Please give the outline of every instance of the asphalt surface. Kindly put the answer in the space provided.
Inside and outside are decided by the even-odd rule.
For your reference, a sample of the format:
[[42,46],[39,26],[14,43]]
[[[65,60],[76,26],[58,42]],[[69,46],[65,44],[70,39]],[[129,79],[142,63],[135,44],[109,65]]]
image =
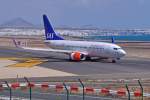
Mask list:
[[[116,63],[110,63],[106,61],[97,60],[87,61],[75,62],[71,62],[68,60],[68,56],[62,54],[58,54],[50,52],[39,52],[22,50],[14,48],[6,48],[0,47],[0,56],[1,58],[6,57],[10,57],[29,58],[35,58],[46,59],[47,61],[39,65],[39,66],[48,68],[58,70],[75,74],[79,75],[78,76],[70,77],[53,77],[37,78],[33,78],[33,80],[58,80],[68,80],[80,78],[83,79],[102,79],[109,78],[107,79],[118,78],[149,78],[150,74],[150,59],[138,58],[134,58],[126,57],[122,59]],[[32,96],[33,96],[33,100],[66,100],[66,95],[64,94],[43,93],[34,92]],[[112,98],[102,97],[86,96],[86,99],[84,100],[113,100]],[[13,91],[13,96],[23,98],[23,97],[27,98],[29,95],[28,93],[24,93],[16,92]],[[77,95],[73,95],[69,97],[70,99],[71,100],[82,100],[82,96]],[[0,95],[9,97],[9,92],[7,91],[3,92],[1,92]],[[113,99],[116,100],[118,99]]]
[[[98,78],[138,78],[148,78],[150,74],[150,59],[138,58],[134,58],[126,57],[118,61],[116,62],[118,63],[111,63],[107,61],[98,60],[86,61],[76,62],[70,61],[68,60],[68,56],[63,54],[58,54],[51,52],[28,51],[14,48],[2,48],[1,46],[0,51],[0,57],[10,57],[29,58],[38,58],[47,60],[47,61],[39,65],[39,66],[48,68],[58,70],[75,74],[79,75],[79,77]],[[72,76],[71,78],[73,78]]]

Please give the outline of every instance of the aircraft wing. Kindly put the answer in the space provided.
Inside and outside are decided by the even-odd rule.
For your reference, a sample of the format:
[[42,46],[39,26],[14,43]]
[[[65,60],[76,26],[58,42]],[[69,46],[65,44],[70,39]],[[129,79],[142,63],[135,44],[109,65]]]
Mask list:
[[87,52],[80,51],[66,50],[62,50],[49,48],[35,48],[27,47],[23,47],[18,45],[15,39],[13,39],[13,41],[16,47],[24,50],[34,51],[38,51],[45,52],[43,51],[48,52],[52,52],[59,53],[70,54],[74,52],[79,52],[85,55],[89,55],[88,54]]
[[52,52],[61,53],[68,54],[72,53],[72,51],[66,50],[61,50],[48,48],[36,48],[24,47],[20,47],[25,50],[38,51],[43,51]]
[[61,50],[48,48],[37,48],[23,47],[19,47],[25,50],[38,51],[43,51],[50,52],[61,53],[68,54],[68,55],[74,52],[79,52],[85,55],[89,55],[87,54],[89,53],[81,51],[77,51],[65,50]]

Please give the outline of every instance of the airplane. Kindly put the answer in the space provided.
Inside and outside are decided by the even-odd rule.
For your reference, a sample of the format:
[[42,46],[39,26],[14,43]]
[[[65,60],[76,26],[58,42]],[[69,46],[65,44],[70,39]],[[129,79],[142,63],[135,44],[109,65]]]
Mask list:
[[[60,36],[54,30],[47,16],[45,15],[43,15],[43,19],[45,32],[45,39],[44,43],[51,48],[37,48],[21,47],[22,49],[31,50],[46,51],[59,53],[63,53],[68,55],[70,60],[75,61],[91,60],[93,57],[97,57],[101,59],[111,59],[112,64],[113,63],[116,63],[116,60],[118,60],[126,55],[125,49],[124,51],[120,46],[119,46],[113,43],[101,42],[83,41],[78,41],[66,40]],[[15,43],[16,47],[18,47],[17,44],[18,43]],[[114,40],[111,41],[114,42]]]

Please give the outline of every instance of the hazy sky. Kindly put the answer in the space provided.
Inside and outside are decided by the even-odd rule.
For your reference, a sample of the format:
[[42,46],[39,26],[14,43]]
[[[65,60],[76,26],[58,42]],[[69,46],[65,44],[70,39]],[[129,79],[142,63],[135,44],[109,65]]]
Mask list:
[[72,26],[76,26],[91,25],[103,28],[132,28],[150,28],[150,0],[0,0],[0,24],[11,19],[20,17],[34,24],[43,24],[42,21],[42,16],[43,14],[47,14],[53,24],[53,25],[58,26],[63,25]]

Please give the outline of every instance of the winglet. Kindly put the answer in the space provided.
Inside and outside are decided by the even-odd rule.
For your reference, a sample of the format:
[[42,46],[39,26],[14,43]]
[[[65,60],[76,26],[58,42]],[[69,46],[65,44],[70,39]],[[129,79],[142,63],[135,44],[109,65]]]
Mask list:
[[112,35],[111,41],[112,39],[112,43],[115,43],[115,40],[113,36]]

